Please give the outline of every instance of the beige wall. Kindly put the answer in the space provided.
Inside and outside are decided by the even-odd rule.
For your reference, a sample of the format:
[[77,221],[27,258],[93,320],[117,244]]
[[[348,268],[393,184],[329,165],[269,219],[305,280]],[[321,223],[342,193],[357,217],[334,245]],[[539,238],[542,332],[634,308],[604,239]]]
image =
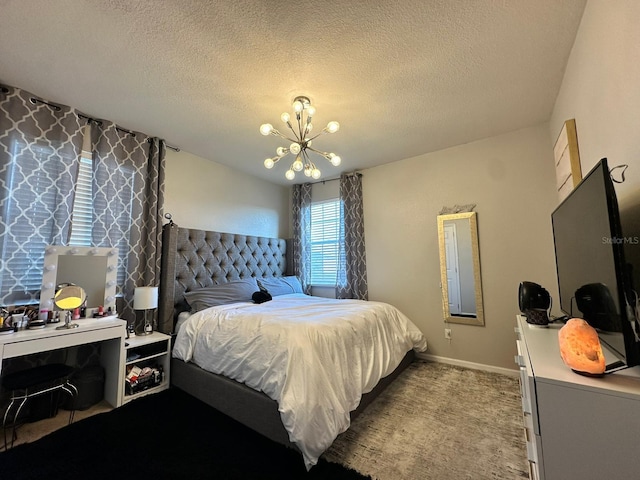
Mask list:
[[[555,268],[550,217],[556,201],[552,145],[548,135],[548,124],[538,126],[373,168],[364,171],[363,182],[367,260],[370,299],[388,302],[395,305],[412,319],[427,336],[430,354],[463,361],[513,369],[515,316],[518,312],[517,289],[520,281],[529,280],[545,285],[555,284]],[[442,206],[477,203],[479,239],[486,325],[482,327],[452,324],[452,341],[445,340],[439,281],[440,275],[436,217]]]
[[628,164],[625,183],[616,187],[620,203],[627,203],[630,196],[636,196],[640,181],[640,3],[636,0],[618,0],[611,2],[600,0],[590,0],[586,7],[567,66],[563,82],[550,122],[550,135],[554,142],[565,120],[575,117],[583,175],[587,173],[602,157],[608,157],[609,165]]
[[185,152],[175,152],[168,149],[166,160],[165,212],[170,212],[178,226],[217,231],[269,237],[287,237],[289,233],[289,188],[269,183],[219,164]]
[[[622,164],[630,165],[625,174],[626,181],[616,186],[623,224],[623,232],[626,237],[640,237],[640,26],[640,3],[636,0],[618,0],[611,2],[600,0],[590,0],[586,7],[567,66],[562,86],[550,122],[550,137],[555,139],[565,120],[575,117],[583,175],[587,173],[601,157],[608,157],[610,167]],[[635,265],[637,289],[640,284],[640,244],[626,244],[625,257]]]
[[[610,166],[628,164],[625,183],[616,185],[625,236],[640,237],[640,87],[640,28],[636,25],[640,15],[640,2],[633,0],[590,0],[586,7],[555,106],[548,124],[367,170],[364,179],[367,255],[371,298],[394,303],[409,315],[427,336],[432,355],[513,369],[513,318],[517,310],[517,286],[521,280],[531,280],[546,286],[554,299],[558,298],[550,214],[557,205],[551,148],[565,120],[575,117],[583,173],[587,173],[601,157],[608,157]],[[477,203],[486,321],[486,327],[454,325],[451,345],[444,339],[439,290],[435,216],[440,207],[455,203]],[[636,289],[640,282],[640,245],[630,245],[624,252],[636,267]]]

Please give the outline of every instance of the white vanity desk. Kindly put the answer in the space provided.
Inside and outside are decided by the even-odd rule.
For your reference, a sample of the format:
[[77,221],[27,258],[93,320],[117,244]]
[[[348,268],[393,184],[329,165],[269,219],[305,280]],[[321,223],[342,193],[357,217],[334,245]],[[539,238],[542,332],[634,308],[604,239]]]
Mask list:
[[106,401],[116,408],[123,404],[124,380],[126,322],[114,316],[99,318],[84,318],[73,321],[79,325],[77,328],[56,330],[56,326],[64,324],[62,322],[48,325],[42,329],[24,330],[9,334],[0,335],[0,376],[2,372],[2,362],[6,359],[36,353],[97,342],[101,342],[101,349],[100,362],[105,370],[105,383],[104,396]]

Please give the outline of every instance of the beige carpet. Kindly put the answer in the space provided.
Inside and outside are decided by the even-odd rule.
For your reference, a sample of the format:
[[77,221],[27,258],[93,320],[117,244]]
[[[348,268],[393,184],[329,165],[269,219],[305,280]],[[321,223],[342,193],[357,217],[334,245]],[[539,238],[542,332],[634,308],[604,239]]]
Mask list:
[[513,377],[430,362],[415,362],[355,420],[349,430],[340,436],[325,454],[327,460],[337,462],[380,480],[418,479],[422,480],[475,479],[528,479],[526,453],[523,433],[521,404],[517,377]]

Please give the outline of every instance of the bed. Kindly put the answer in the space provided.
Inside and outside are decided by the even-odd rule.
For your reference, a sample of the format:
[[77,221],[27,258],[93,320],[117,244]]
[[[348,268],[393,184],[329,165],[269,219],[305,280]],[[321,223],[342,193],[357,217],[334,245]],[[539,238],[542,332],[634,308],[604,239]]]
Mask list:
[[[193,298],[195,294],[215,285],[238,285],[259,280],[270,286],[290,276],[287,242],[281,239],[248,236],[181,228],[171,223],[164,226],[158,329],[166,333],[175,333],[177,319],[181,318],[180,331],[176,338],[171,365],[171,380],[172,384],[273,440],[300,450],[308,469],[314,464],[321,453],[377,395],[409,365],[415,356],[414,349],[426,350],[426,341],[413,325],[407,326],[402,314],[393,313],[393,321],[379,322],[386,329],[386,324],[401,325],[400,330],[410,330],[410,340],[403,339],[404,345],[392,347],[393,355],[383,351],[370,356],[382,359],[383,365],[358,367],[368,372],[355,402],[351,391],[343,403],[350,406],[343,420],[344,412],[336,413],[328,432],[311,429],[301,437],[300,418],[309,424],[309,415],[316,415],[325,400],[316,400],[300,413],[289,409],[287,399],[303,396],[292,371],[289,382],[283,375],[284,384],[273,388],[269,381],[273,372],[268,370],[251,376],[230,363],[232,355],[227,343],[202,348],[202,337],[218,341],[222,338],[233,339],[224,329],[239,318],[240,313],[254,315],[245,329],[253,331],[253,325],[272,325],[270,314],[288,320],[285,330],[304,322],[290,320],[290,312],[297,311],[310,315],[315,309],[336,308],[334,304],[324,305],[336,301],[305,296],[298,291],[277,296],[262,305],[246,302],[203,308],[192,316],[184,314],[192,309],[185,297]],[[247,349],[237,351],[238,362],[246,365],[249,350],[260,353],[272,352],[275,339],[287,338],[280,330],[270,340],[264,329],[250,341],[241,342]],[[312,389],[324,391],[339,383],[314,369],[296,373],[304,385],[319,385],[325,380],[325,387]],[[380,311],[394,308],[377,302],[340,301],[342,310],[354,310],[355,317],[362,317],[363,304],[373,305]],[[307,358],[310,347],[298,347],[297,339],[293,344],[298,361],[289,363],[285,357],[284,364],[321,365],[317,360]],[[268,368],[283,356],[276,355],[256,360],[257,368]],[[228,354],[212,355],[211,365],[202,354],[208,351]],[[386,331],[381,334],[394,339],[400,334]],[[373,333],[359,334],[358,338],[378,335]],[[341,338],[348,335],[346,328],[342,334],[332,336]],[[340,350],[348,352],[353,348],[343,345]],[[308,326],[299,338],[308,337]],[[258,377],[267,377],[266,383],[259,383]],[[188,337],[201,330],[201,337]],[[305,323],[319,323],[315,317]],[[201,349],[199,358],[195,352],[197,345]],[[298,306],[312,301],[313,306]],[[293,383],[294,394],[287,390]],[[350,360],[344,363],[353,368]],[[339,391],[334,397],[343,397]],[[327,410],[335,409],[333,403]]]

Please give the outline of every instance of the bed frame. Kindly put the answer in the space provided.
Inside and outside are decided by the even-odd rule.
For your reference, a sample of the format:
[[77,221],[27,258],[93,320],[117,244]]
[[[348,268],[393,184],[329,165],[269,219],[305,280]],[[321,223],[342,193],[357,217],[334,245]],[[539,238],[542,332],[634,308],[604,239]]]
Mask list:
[[[180,312],[190,310],[184,299],[184,293],[195,289],[250,277],[264,278],[292,274],[287,257],[287,241],[282,239],[250,236],[181,228],[170,222],[163,227],[162,258],[158,328],[162,333],[173,334],[175,322]],[[282,424],[277,402],[264,394],[226,377],[208,372],[192,363],[171,358],[171,384],[190,394],[252,429],[277,442],[291,446],[287,432]],[[351,413],[352,420],[412,362],[415,355],[412,349],[393,372],[381,380],[373,390],[362,397],[359,407]]]

